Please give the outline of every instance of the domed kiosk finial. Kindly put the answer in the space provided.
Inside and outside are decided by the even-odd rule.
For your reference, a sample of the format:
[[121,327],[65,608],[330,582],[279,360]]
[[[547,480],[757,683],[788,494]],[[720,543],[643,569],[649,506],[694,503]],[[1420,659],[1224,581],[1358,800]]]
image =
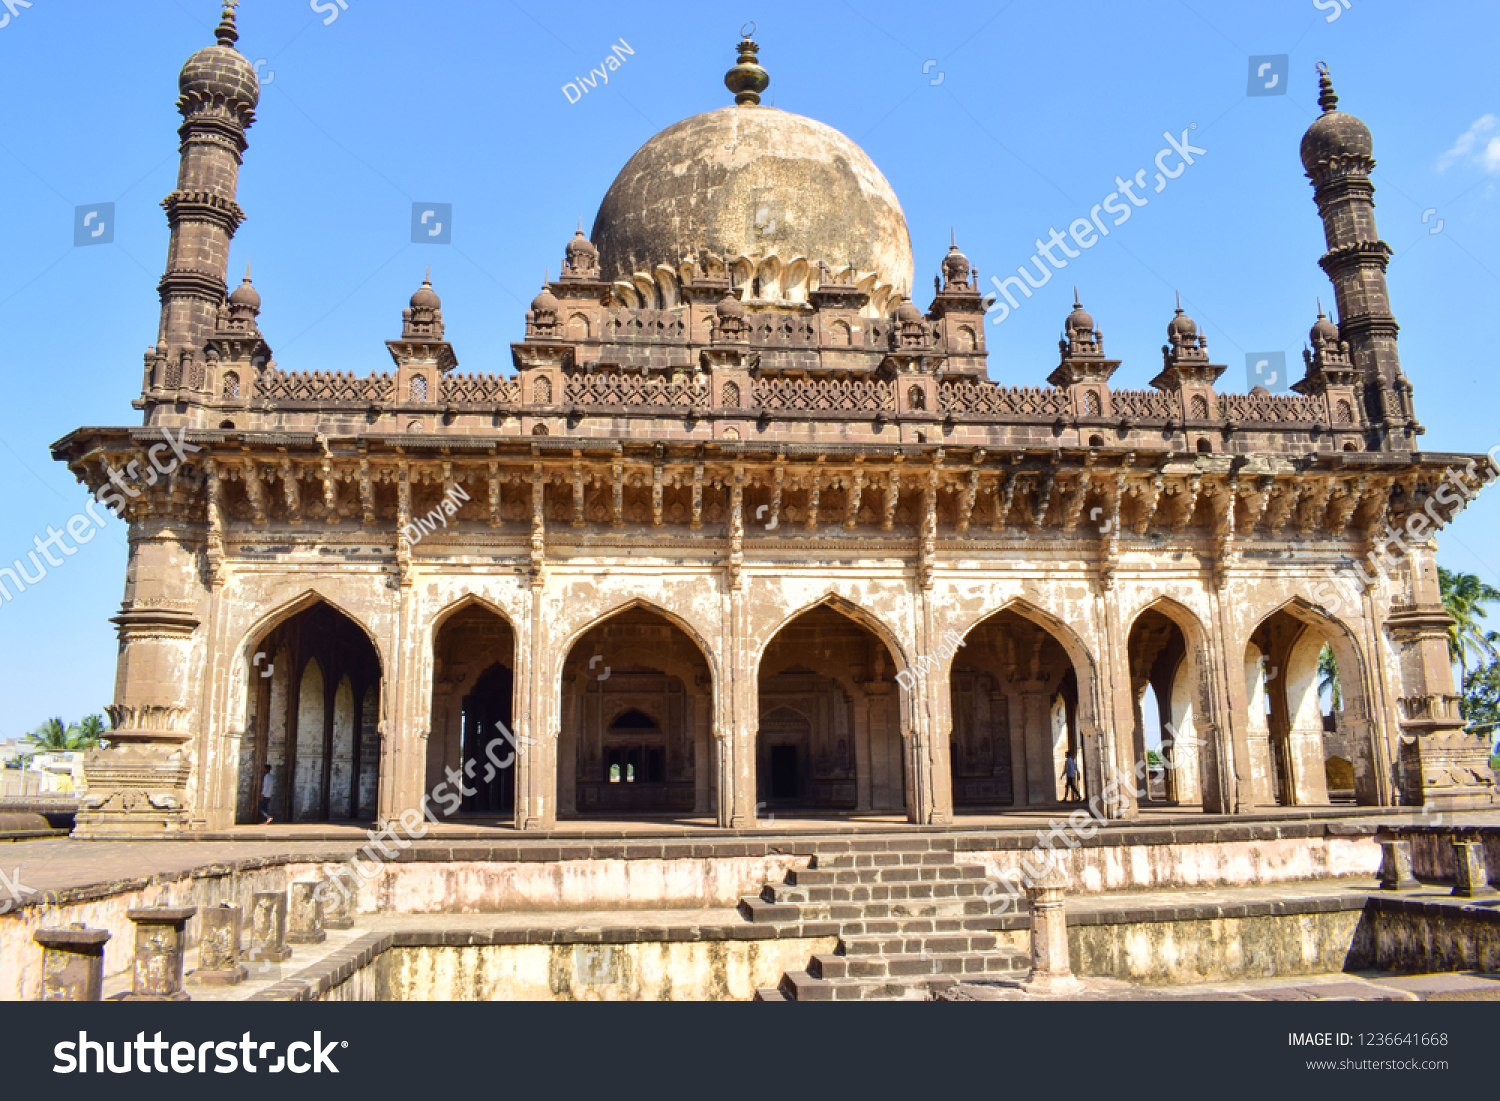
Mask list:
[[215,31],[217,45],[227,47],[234,47],[238,39],[238,35],[235,18],[235,10],[238,6],[240,0],[224,0],[221,20]]
[[735,94],[735,103],[740,106],[751,106],[760,104],[760,94],[769,86],[769,75],[758,63],[758,46],[749,36],[755,32],[755,24],[751,22],[742,27],[742,38],[739,44],[738,64],[725,74],[725,86]]

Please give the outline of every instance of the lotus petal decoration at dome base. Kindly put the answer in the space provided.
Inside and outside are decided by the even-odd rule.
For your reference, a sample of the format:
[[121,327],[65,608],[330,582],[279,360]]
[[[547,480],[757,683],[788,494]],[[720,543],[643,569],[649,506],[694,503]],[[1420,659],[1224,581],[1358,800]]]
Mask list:
[[686,257],[675,267],[659,263],[652,272],[638,271],[612,282],[611,289],[616,306],[633,309],[672,309],[684,307],[694,285],[722,288],[727,278],[740,300],[753,307],[812,310],[810,294],[825,287],[836,287],[869,296],[860,316],[875,318],[886,317],[895,304],[906,296],[903,288],[878,273],[847,265],[837,267],[801,256],[784,259],[776,254],[737,255],[727,260],[707,252],[698,258]]

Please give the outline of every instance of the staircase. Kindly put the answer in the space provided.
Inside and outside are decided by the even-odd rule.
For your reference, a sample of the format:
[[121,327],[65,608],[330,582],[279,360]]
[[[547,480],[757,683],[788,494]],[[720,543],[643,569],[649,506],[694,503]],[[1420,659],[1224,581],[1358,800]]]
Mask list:
[[990,904],[982,897],[989,883],[981,866],[958,864],[953,851],[931,851],[925,837],[880,851],[814,856],[810,868],[789,870],[782,884],[768,884],[759,895],[742,898],[738,909],[749,921],[779,923],[838,922],[839,934],[835,953],[815,955],[805,971],[785,972],[778,987],[758,990],[755,1001],[925,999],[933,989],[966,981],[1024,977],[1031,966],[1028,953],[998,945]]

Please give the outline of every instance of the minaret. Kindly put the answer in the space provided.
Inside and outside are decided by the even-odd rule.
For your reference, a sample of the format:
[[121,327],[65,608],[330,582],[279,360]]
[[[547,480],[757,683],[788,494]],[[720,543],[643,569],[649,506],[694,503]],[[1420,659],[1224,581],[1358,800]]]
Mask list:
[[255,67],[233,48],[238,38],[234,10],[239,0],[226,0],[215,44],[196,52],[180,72],[178,108],[185,120],[180,130],[180,170],[176,189],[163,200],[171,232],[167,267],[159,286],[162,308],[157,345],[148,355],[146,384],[142,397],[148,423],[180,423],[186,418],[176,410],[178,403],[197,404],[211,399],[205,352],[227,293],[226,278],[230,240],[245,216],[236,201],[237,175],[260,91]]
[[1410,398],[1411,388],[1401,371],[1397,343],[1398,326],[1391,311],[1385,274],[1392,249],[1378,237],[1370,175],[1375,165],[1370,130],[1356,117],[1335,109],[1338,101],[1326,65],[1319,64],[1320,103],[1323,113],[1309,128],[1301,141],[1301,160],[1315,190],[1315,199],[1323,221],[1328,251],[1319,261],[1335,287],[1340,336],[1348,344],[1352,360],[1363,382],[1366,413],[1380,436],[1372,442],[1387,450],[1413,450],[1420,429],[1416,424]]

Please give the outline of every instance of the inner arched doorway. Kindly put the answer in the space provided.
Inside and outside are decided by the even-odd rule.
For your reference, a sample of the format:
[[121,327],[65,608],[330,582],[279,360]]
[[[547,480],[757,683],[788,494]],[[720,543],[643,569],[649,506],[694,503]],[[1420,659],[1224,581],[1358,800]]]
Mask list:
[[954,657],[950,677],[951,714],[950,757],[954,805],[972,812],[985,809],[1059,804],[1067,791],[1063,773],[1069,755],[1078,763],[1080,792],[1087,798],[1085,758],[1079,732],[1079,686],[1077,672],[1063,643],[1046,627],[1012,610],[1004,610],[986,619],[969,631]]
[[1374,731],[1368,717],[1359,652],[1349,634],[1339,625],[1296,603],[1273,612],[1251,633],[1245,657],[1252,801],[1260,805],[1300,806],[1329,804],[1332,795],[1365,803],[1378,803]]
[[906,782],[895,659],[888,645],[875,632],[832,606],[821,605],[802,613],[784,626],[769,643],[761,659],[758,681],[759,701],[756,747],[757,801],[772,809],[896,813],[906,808]]
[[267,765],[272,779],[269,812],[273,821],[369,820],[376,816],[380,761],[379,729],[381,670],[378,654],[362,627],[321,599],[276,625],[253,649],[247,673],[249,680],[247,730],[251,734],[242,747],[236,820],[241,823],[260,823],[259,803]]
[[1173,619],[1152,607],[1142,612],[1131,626],[1127,647],[1133,720],[1133,761],[1148,764],[1140,802],[1185,805],[1201,805],[1199,718],[1195,701],[1197,676],[1184,632]]
[[[517,740],[513,735],[514,677],[514,631],[500,614],[479,603],[469,603],[446,617],[434,635],[432,713],[428,743],[427,790],[432,791],[445,781],[449,769],[463,770],[468,794],[463,794],[455,813],[507,816],[514,814]],[[451,799],[433,803],[434,813],[445,814],[453,806]],[[465,766],[468,761],[475,762],[472,771]]]
[[607,816],[626,814],[708,814],[714,810],[709,749],[713,710],[713,680],[708,658],[695,640],[681,627],[651,607],[635,606],[615,614],[586,631],[571,648],[562,671],[561,734],[558,749],[560,814]]

